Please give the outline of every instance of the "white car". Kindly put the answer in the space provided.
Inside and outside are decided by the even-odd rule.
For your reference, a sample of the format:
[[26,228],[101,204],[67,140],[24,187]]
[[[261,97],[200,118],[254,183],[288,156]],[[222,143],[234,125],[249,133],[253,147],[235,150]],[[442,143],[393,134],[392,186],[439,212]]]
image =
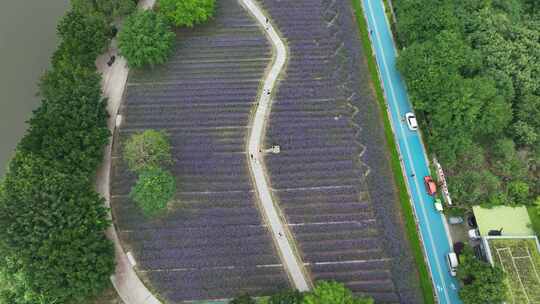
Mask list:
[[407,123],[408,127],[411,131],[416,131],[418,128],[418,124],[415,116],[414,113],[410,112],[409,112],[405,114],[405,119]]
[[468,235],[471,240],[481,239],[479,238],[481,237],[478,229],[471,229],[468,231]]
[[456,276],[457,272],[458,263],[458,259],[456,253],[452,252],[449,252],[446,257],[449,270],[451,276]]
[[438,198],[436,199],[435,199],[434,203],[435,209],[439,212],[443,212],[443,205],[440,199]]

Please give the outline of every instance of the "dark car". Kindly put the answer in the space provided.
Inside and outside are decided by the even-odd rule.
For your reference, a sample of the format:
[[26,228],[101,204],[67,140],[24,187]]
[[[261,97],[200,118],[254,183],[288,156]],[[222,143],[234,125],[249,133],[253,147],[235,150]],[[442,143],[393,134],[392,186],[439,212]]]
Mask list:
[[476,228],[478,227],[476,219],[474,215],[472,214],[468,216],[467,221],[468,224],[470,228]]

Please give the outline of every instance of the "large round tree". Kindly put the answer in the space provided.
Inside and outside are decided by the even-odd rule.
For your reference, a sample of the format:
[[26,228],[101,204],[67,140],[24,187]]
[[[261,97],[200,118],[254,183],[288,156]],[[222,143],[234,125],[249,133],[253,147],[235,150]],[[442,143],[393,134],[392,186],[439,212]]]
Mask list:
[[119,46],[120,52],[127,60],[129,66],[136,68],[148,65],[152,66],[164,63],[168,58],[172,51],[175,36],[167,22],[162,16],[158,15],[152,11],[148,10],[144,11],[140,11],[128,17],[125,22],[119,34]]
[[143,171],[140,175],[135,186],[131,189],[130,196],[136,203],[142,211],[144,215],[149,216],[157,215],[165,210],[169,201],[172,199],[176,190],[175,180],[173,176],[168,172],[159,168],[154,168]]
[[165,16],[170,22],[176,26],[184,26],[193,27],[194,24],[199,24],[205,22],[213,16],[215,9],[215,0],[159,0],[158,3],[159,13]]
[[139,133],[133,134],[126,142],[124,146],[123,156],[127,163],[130,170],[136,172],[141,172],[153,168],[158,168],[171,163],[171,150],[169,141],[167,136],[164,132],[151,129],[149,129]]

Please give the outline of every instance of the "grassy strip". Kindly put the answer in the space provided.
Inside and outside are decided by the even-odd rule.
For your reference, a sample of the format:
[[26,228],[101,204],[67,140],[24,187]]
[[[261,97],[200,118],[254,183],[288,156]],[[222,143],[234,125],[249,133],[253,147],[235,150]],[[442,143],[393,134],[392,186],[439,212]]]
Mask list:
[[530,219],[531,220],[532,228],[535,232],[538,237],[540,237],[540,213],[539,215],[535,206],[530,206],[527,208]]
[[402,211],[402,216],[405,222],[405,228],[418,270],[420,278],[420,285],[425,303],[430,304],[435,303],[434,294],[432,284],[424,258],[413,212],[403,175],[395,140],[388,115],[383,114],[387,112],[387,106],[384,97],[373,52],[371,46],[366,22],[364,18],[363,9],[360,0],[352,0],[353,5],[363,47],[367,60],[369,72],[374,86],[375,94],[381,110],[381,114],[384,126],[385,135],[390,153],[391,166],[397,188]]

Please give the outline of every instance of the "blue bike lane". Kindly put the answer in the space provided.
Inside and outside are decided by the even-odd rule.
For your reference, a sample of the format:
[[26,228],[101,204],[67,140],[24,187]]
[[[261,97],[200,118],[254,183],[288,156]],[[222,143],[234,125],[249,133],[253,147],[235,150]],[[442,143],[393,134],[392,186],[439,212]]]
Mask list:
[[394,134],[398,143],[407,177],[407,182],[422,239],[438,302],[444,304],[457,304],[461,303],[458,296],[458,281],[450,275],[446,259],[446,254],[451,251],[451,245],[445,227],[445,221],[443,216],[434,209],[434,198],[427,194],[423,181],[423,177],[430,174],[425,151],[419,133],[409,130],[406,123],[402,120],[406,112],[413,112],[409,101],[404,83],[396,67],[396,58],[397,54],[388,22],[386,18],[382,0],[362,0],[371,40],[374,49],[387,103],[389,108]]

